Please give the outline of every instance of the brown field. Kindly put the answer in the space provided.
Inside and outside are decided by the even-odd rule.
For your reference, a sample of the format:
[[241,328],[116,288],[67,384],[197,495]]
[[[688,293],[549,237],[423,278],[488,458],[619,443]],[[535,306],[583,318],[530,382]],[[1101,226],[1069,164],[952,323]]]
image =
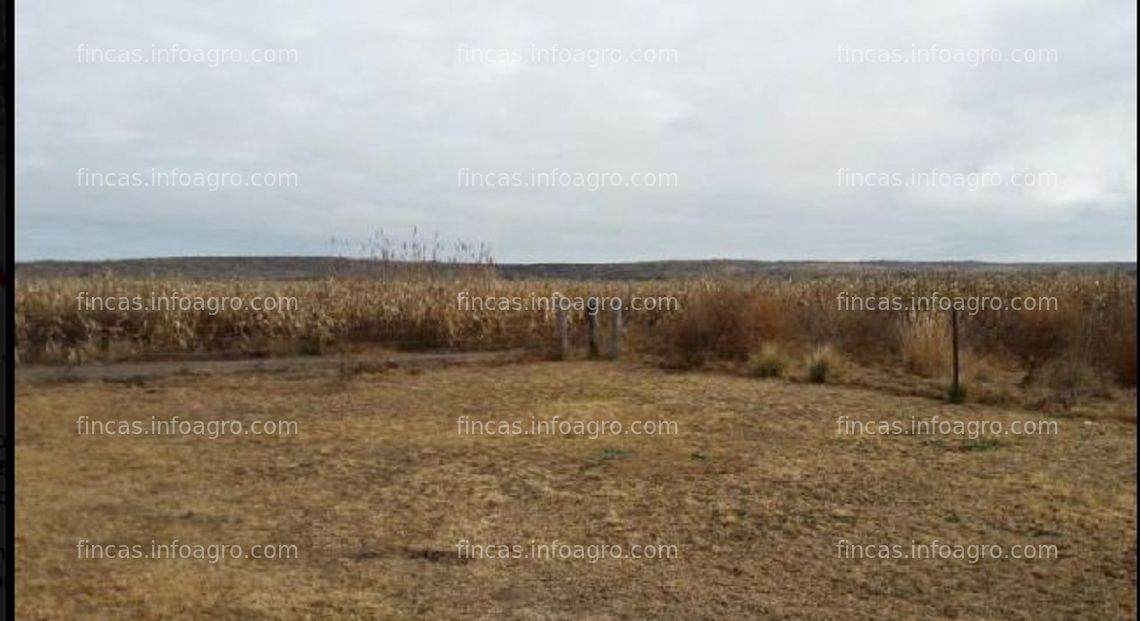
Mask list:
[[[20,279],[17,284],[17,434],[19,609],[22,618],[446,618],[585,619],[805,618],[1106,619],[1136,616],[1136,282],[1134,273],[1116,269],[901,273],[888,271],[629,281],[510,279],[488,266],[395,265],[380,260],[377,272],[301,280],[244,280],[94,276]],[[673,299],[677,307],[624,312],[620,361],[584,361],[586,312],[571,311],[570,359],[559,361],[555,310],[463,307],[462,296],[530,299],[557,292],[570,298]],[[1053,305],[1049,310],[960,312],[962,394],[948,391],[952,354],[949,313],[842,309],[843,297],[903,298],[934,293],[947,297],[1030,298]],[[152,421],[177,416],[184,421],[288,421],[299,431],[289,436],[97,435],[78,433],[80,421]],[[507,436],[459,433],[460,421],[528,423],[553,417],[577,423],[668,421],[677,433],[586,438],[582,433]],[[185,297],[289,298],[297,305],[287,312],[81,308],[78,298],[124,299],[176,292]],[[899,423],[936,417],[946,422],[1056,425],[1049,434],[839,433],[839,420]],[[297,556],[283,559],[144,558],[151,544],[176,540],[187,545],[281,545]],[[527,559],[529,545],[556,542],[591,552],[649,544],[669,558]],[[1053,558],[910,558],[912,546],[938,541],[952,554],[1028,546]],[[140,546],[131,558],[93,558],[91,545]],[[481,546],[501,546],[516,558],[489,558]],[[892,558],[868,558],[865,545]],[[603,311],[601,337],[611,334]]]
[[[1035,411],[973,403],[960,406],[887,391],[711,372],[669,373],[649,364],[577,361],[465,366],[427,371],[319,371],[154,378],[111,382],[19,382],[17,398],[17,605],[20,619],[321,619],[325,618],[694,619],[1123,619],[1136,617],[1136,394],[1095,403],[1095,410]],[[78,436],[76,419],[147,421],[178,415],[185,419],[290,420],[299,424],[295,437]],[[564,420],[675,420],[677,434],[609,437],[460,435],[456,418],[526,420],[558,415]],[[903,420],[935,416],[954,421],[1056,421],[1058,434],[991,437],[838,435],[836,419]],[[272,560],[78,559],[77,541],[143,546],[174,539],[190,544],[295,544],[297,558]],[[662,544],[676,546],[675,559],[468,559],[457,552],[461,539],[477,544]],[[1056,546],[1056,559],[1004,560],[840,558],[840,540],[862,545],[926,543]],[[865,375],[863,384],[889,383],[884,375]]]

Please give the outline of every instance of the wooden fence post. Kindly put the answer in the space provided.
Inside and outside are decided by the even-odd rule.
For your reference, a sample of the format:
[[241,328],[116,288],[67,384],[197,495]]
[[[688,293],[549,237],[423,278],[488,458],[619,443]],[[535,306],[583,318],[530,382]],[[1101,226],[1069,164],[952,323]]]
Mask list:
[[609,357],[613,360],[618,360],[620,353],[620,342],[622,327],[622,319],[621,308],[617,307],[612,310],[611,321],[611,328],[609,353]]
[[952,336],[953,358],[952,384],[950,394],[950,401],[957,403],[961,402],[963,395],[961,391],[960,380],[960,361],[959,348],[960,344],[959,327],[959,320],[958,313],[956,308],[951,308],[951,326]]
[[588,331],[589,353],[589,358],[597,358],[599,354],[599,326],[598,310],[596,307],[592,310],[587,306]]

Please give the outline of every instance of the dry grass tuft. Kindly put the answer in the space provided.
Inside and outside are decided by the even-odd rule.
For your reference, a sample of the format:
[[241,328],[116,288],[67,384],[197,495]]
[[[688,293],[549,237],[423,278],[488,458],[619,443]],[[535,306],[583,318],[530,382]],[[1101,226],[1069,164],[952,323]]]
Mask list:
[[950,366],[952,354],[950,327],[945,314],[915,313],[901,319],[899,325],[900,346],[903,363],[906,369],[922,377],[934,377],[944,375]]
[[751,355],[748,362],[748,370],[751,375],[758,377],[782,377],[791,363],[791,357],[777,344],[769,341],[761,347],[760,351]]
[[807,359],[807,375],[809,380],[815,383],[825,383],[839,371],[843,362],[842,358],[836,350],[829,344],[825,344],[814,349]]

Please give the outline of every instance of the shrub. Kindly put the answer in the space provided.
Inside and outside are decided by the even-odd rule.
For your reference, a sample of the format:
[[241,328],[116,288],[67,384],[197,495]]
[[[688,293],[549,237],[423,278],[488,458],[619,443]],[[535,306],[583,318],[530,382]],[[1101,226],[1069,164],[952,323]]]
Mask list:
[[704,291],[698,292],[688,300],[684,311],[673,321],[669,334],[670,347],[681,361],[702,361],[706,359],[745,360],[748,356],[750,345],[755,342],[754,317],[751,313],[753,298],[745,291],[731,287],[710,287]]
[[1049,361],[1033,370],[1028,376],[1026,382],[1030,389],[1043,393],[1049,403],[1059,405],[1064,408],[1069,408],[1083,398],[1102,398],[1111,396],[1110,386],[1101,373],[1085,361],[1073,356],[1064,356]]
[[833,375],[840,365],[841,359],[838,353],[829,345],[824,345],[815,349],[809,356],[807,361],[808,369],[808,379],[815,383],[825,383],[829,376]]
[[769,378],[782,376],[785,372],[790,363],[789,358],[776,343],[765,343],[759,352],[751,355],[748,362],[748,371],[752,376]]
[[705,360],[704,356],[700,351],[686,350],[684,351],[670,351],[661,363],[661,367],[668,370],[684,371],[698,369],[704,366]]

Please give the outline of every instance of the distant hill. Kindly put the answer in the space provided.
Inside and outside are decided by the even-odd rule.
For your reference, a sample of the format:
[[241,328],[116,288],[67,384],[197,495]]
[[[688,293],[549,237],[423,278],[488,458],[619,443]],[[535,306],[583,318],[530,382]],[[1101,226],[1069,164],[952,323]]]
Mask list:
[[[895,261],[843,262],[717,260],[679,260],[624,263],[568,263],[502,264],[494,266],[502,276],[509,279],[543,278],[573,280],[645,280],[687,278],[744,278],[767,277],[784,278],[866,274],[892,274],[902,276],[915,274],[956,272],[964,274],[1009,273],[1057,274],[1064,273],[1117,273],[1136,274],[1136,262],[1075,263],[899,262]],[[328,257],[173,257],[103,261],[40,261],[16,263],[15,278],[37,278],[89,277],[110,274],[118,277],[141,278],[149,277],[212,280],[247,279],[290,280],[314,279],[335,275],[374,273],[377,263],[368,260]],[[454,269],[444,263],[442,269]]]

